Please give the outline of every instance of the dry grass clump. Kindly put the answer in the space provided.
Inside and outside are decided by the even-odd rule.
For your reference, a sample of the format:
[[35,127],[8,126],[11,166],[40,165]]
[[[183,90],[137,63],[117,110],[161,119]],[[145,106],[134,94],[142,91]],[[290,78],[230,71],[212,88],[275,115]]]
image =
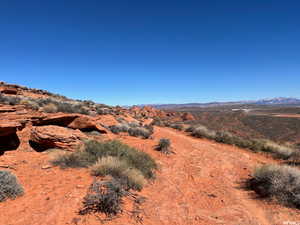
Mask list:
[[24,193],[24,191],[23,187],[19,184],[15,175],[8,171],[0,171],[0,202],[7,200],[9,198],[14,199]]
[[98,159],[98,161],[91,167],[91,171],[92,175],[97,176],[103,176],[110,175],[121,183],[127,189],[141,190],[146,182],[146,181],[142,173],[138,170],[134,168],[130,168],[126,161],[120,159],[116,157],[108,156]]
[[265,198],[273,199],[285,205],[292,207],[300,208],[300,171],[295,168],[287,166],[271,165],[265,165],[256,169],[253,174],[253,178],[249,179],[246,183],[246,187],[250,189],[255,191],[260,197]]

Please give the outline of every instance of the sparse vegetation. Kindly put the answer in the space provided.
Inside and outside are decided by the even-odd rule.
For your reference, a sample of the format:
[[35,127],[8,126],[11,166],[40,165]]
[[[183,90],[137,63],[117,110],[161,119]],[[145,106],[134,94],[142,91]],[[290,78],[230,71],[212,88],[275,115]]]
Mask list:
[[92,165],[97,162],[101,158],[109,156],[116,157],[121,160],[126,162],[129,168],[134,168],[140,171],[146,179],[154,178],[154,171],[157,167],[155,161],[147,154],[129,146],[122,143],[118,141],[113,141],[99,142],[93,140],[85,142],[85,150],[79,150],[73,153],[66,153],[57,155],[54,160],[50,161],[55,165],[57,165],[63,168],[72,167],[74,168],[79,167],[88,167]]
[[255,191],[260,197],[265,198],[274,199],[283,204],[292,207],[300,208],[300,171],[295,168],[287,166],[271,165],[265,165],[256,169],[253,175],[253,178],[249,179],[246,183],[246,187],[250,189]]
[[169,139],[163,138],[161,140],[160,138],[158,145],[156,146],[156,150],[160,151],[161,152],[166,154],[170,154],[171,153],[170,149],[171,143]]
[[0,171],[0,202],[4,201],[9,198],[14,199],[24,193],[23,187],[19,184],[15,175],[8,171]]
[[122,121],[122,123],[115,125],[110,126],[109,128],[113,133],[117,134],[121,132],[129,132],[127,133],[131,136],[138,137],[142,137],[146,139],[150,137],[153,133],[153,126],[143,126],[136,122],[132,122],[128,123],[124,121]]
[[104,114],[112,114],[114,111],[107,106],[102,104],[97,104],[91,101],[71,100],[59,95],[48,94],[53,97],[41,98],[33,98],[21,96],[12,96],[4,95],[0,93],[0,103],[12,105],[22,104],[34,110],[42,109],[44,112],[51,113],[59,112],[68,113],[90,114],[92,112],[103,115]]
[[124,188],[128,189],[141,190],[146,181],[142,173],[138,170],[134,168],[130,168],[126,161],[120,159],[116,157],[108,156],[107,157],[103,157],[99,159],[98,160],[92,167],[91,170],[92,175],[97,176],[103,176],[110,175],[121,183]]
[[263,152],[272,154],[274,158],[287,159],[291,157],[295,157],[297,150],[287,146],[277,144],[269,140],[259,139],[248,139],[237,136],[225,131],[219,131],[217,132],[210,130],[206,127],[202,125],[193,126],[189,127],[186,131],[191,133],[191,135],[200,138],[205,138],[213,140],[220,143],[228,144],[237,146],[243,148],[249,149],[256,152]]
[[75,152],[60,154],[51,162],[63,168],[72,167],[90,167],[92,176],[109,176],[113,178],[108,181],[95,181],[91,186],[90,191],[83,200],[84,208],[80,210],[80,214],[86,214],[96,212],[100,212],[104,213],[108,216],[113,216],[122,211],[123,198],[130,189],[141,191],[147,179],[154,179],[154,172],[157,168],[157,165],[153,159],[147,154],[122,143],[118,141],[108,141],[104,142],[90,141],[85,141],[85,150],[79,150]]

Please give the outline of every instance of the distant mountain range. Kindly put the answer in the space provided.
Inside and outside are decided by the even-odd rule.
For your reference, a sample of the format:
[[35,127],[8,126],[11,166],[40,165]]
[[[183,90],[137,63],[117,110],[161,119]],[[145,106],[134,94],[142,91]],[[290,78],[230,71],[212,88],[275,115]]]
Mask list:
[[279,98],[264,99],[248,101],[242,101],[224,102],[220,102],[200,103],[194,103],[174,104],[153,104],[147,105],[160,109],[167,109],[182,108],[207,107],[213,107],[231,105],[246,105],[244,104],[253,105],[289,105],[293,106],[298,105],[300,106],[300,99],[296,98],[292,98],[278,97]]

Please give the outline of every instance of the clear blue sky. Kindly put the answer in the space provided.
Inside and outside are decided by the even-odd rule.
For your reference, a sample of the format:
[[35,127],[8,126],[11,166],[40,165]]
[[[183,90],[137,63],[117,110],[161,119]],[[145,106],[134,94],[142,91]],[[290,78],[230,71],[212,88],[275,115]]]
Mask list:
[[170,1],[158,0],[145,1],[141,0],[111,0],[107,1],[93,0],[45,0],[41,1],[27,0],[2,0],[0,4],[0,80],[48,90],[74,98],[88,99],[109,104],[174,103],[221,101],[285,96],[300,97],[300,2],[296,0],[208,0],[204,1],[174,0]]

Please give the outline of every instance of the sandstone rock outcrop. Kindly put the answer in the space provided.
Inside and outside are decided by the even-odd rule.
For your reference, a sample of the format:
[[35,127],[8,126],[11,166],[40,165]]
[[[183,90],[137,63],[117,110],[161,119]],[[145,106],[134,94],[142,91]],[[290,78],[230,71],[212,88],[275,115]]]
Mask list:
[[82,132],[78,130],[74,130],[58,126],[50,125],[46,126],[42,126],[34,127],[31,131],[30,140],[30,144],[34,149],[38,151],[42,151],[51,148],[58,148],[70,151],[72,151],[76,150],[76,148],[82,144],[82,139],[86,138],[86,135],[82,133]]

